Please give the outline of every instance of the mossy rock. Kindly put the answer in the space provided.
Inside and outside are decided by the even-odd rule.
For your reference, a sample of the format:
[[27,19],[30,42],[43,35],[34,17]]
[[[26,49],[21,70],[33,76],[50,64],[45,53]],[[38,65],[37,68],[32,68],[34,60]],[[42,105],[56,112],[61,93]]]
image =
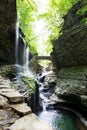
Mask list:
[[16,72],[15,71],[15,67],[12,65],[3,65],[5,66],[1,66],[0,69],[0,75],[4,77],[13,78],[14,77]]

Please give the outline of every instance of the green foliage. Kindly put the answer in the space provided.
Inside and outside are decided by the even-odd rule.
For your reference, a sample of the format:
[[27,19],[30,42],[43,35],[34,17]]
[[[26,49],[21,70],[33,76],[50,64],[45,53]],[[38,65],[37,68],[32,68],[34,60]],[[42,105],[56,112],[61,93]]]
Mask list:
[[81,9],[77,11],[77,15],[83,16],[82,17],[81,23],[87,25],[87,15],[86,17],[87,11],[87,1],[84,0],[84,5]]
[[56,7],[56,12],[58,12],[62,18],[66,13],[67,15],[68,10],[79,0],[51,0],[51,7],[54,8]]
[[[36,45],[33,41],[33,40],[36,36],[34,34],[33,30],[31,26],[32,26],[32,22],[36,21],[35,20],[35,16],[33,14],[37,11],[35,3],[33,1],[25,0],[17,0],[17,5],[18,15],[19,21],[19,25],[23,32],[26,37],[26,40],[29,45],[30,45],[30,50],[31,48],[32,52],[36,52],[36,50],[34,49],[36,47]],[[34,46],[34,48],[32,47]]]
[[[30,50],[35,53],[41,54],[45,50],[48,55],[52,50],[52,40],[59,37],[61,34],[61,29],[63,25],[64,22],[63,17],[68,11],[78,0],[51,0],[47,1],[45,0],[41,2],[41,0],[17,0],[17,5],[19,21],[19,24],[24,34],[25,34],[26,40],[30,47]],[[45,21],[46,25],[45,24],[46,31],[44,31],[45,35],[47,35],[47,36],[46,40],[42,32],[40,33],[42,34],[36,34],[35,31],[35,23],[39,21],[40,20]],[[39,12],[39,11],[42,6],[43,6],[42,10],[44,7],[45,6],[47,6],[46,10]],[[40,44],[42,44],[42,50],[41,49],[40,51],[41,47]],[[46,2],[50,3],[46,5]],[[37,30],[39,30],[39,25]],[[43,30],[45,30],[44,28]],[[42,41],[41,39],[42,37]]]
[[28,77],[23,76],[25,77],[22,77],[22,79],[25,83],[26,84],[30,87],[29,88],[33,94],[35,92],[36,84],[36,80]]

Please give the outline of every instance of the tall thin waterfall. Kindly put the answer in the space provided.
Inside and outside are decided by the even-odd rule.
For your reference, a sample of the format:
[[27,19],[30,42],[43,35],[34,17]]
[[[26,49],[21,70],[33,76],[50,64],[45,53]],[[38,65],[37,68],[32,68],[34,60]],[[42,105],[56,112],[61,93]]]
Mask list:
[[[26,75],[29,75],[30,74],[29,69],[29,46],[25,44],[23,46],[22,50],[20,50],[21,48],[20,49],[21,44],[20,46],[21,42],[19,45],[19,22],[17,17],[16,26],[16,34],[15,47],[15,63],[17,68],[17,72],[19,73],[22,72]],[[20,63],[20,55],[22,60]]]
[[15,46],[15,63],[18,64],[18,49],[19,37],[19,24],[18,19],[17,17],[16,26],[16,33]]
[[24,47],[24,51],[23,62],[24,66],[23,64],[23,70],[25,74],[29,74],[29,47],[25,45]]

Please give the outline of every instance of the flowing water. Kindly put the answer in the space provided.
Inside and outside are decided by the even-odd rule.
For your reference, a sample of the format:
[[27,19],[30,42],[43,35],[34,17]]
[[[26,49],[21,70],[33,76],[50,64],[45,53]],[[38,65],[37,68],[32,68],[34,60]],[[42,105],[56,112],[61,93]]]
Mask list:
[[15,63],[18,64],[18,49],[19,37],[19,24],[18,19],[17,17],[16,26],[16,33],[15,46]]
[[[39,89],[39,105],[42,109],[43,110],[38,110],[38,112],[36,114],[42,119],[49,123],[54,129],[55,130],[78,130],[77,125],[76,118],[74,114],[68,111],[62,110],[63,109],[55,110],[53,106],[53,105],[55,102],[50,99],[50,98],[52,94],[52,92],[50,90],[49,86],[45,86],[42,82],[41,84],[40,82],[41,86]],[[20,64],[19,59],[19,27],[18,20],[17,18],[16,31],[15,53],[16,60],[15,62],[18,70],[17,70],[19,74],[21,72],[28,76],[32,75],[31,74],[29,70],[29,47],[26,45],[24,45],[23,51],[22,55],[23,53],[23,65]],[[37,78],[39,78],[39,81],[43,82],[43,77],[49,73],[51,73],[49,72],[47,73],[45,73]]]
[[24,49],[23,60],[23,69],[24,73],[27,73],[28,75],[29,71],[29,47],[27,46],[26,48],[26,45]]
[[55,104],[55,102],[50,99],[52,98],[50,98],[52,94],[51,90],[50,90],[49,86],[46,86],[42,83],[40,83],[41,86],[39,88],[39,104],[41,108],[42,106],[42,108],[40,111],[39,109],[37,113],[36,113],[38,117],[39,117],[44,120],[51,125],[54,129],[55,130],[78,130],[77,125],[76,118],[74,114],[68,111],[62,109],[56,110],[54,109],[53,104]]
[[[17,17],[16,26],[16,34],[15,47],[15,64],[17,71],[17,73],[22,73],[26,76],[30,76],[33,77],[33,75],[31,71],[30,73],[29,66],[29,46],[26,44],[24,44],[22,50],[20,50],[20,45],[18,45],[22,43],[19,42],[19,24],[18,19]],[[21,60],[22,60],[20,63],[20,57],[21,55]]]

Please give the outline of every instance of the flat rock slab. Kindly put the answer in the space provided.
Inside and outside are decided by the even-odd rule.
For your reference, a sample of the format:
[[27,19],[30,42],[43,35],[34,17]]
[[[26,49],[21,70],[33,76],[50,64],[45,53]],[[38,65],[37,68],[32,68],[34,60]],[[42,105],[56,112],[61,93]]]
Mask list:
[[29,109],[31,108],[26,105],[28,104],[23,103],[21,104],[19,104],[11,105],[11,109],[12,107],[18,114],[22,115],[26,115],[32,113],[31,109]]
[[33,114],[28,114],[30,115],[25,116],[22,118],[21,118],[15,122],[12,126],[7,129],[10,130],[53,130],[51,126],[46,123],[42,120],[38,118],[35,114],[31,113]]
[[0,109],[0,126],[4,127],[5,126],[9,126],[14,123],[17,119],[19,119],[20,116],[16,114],[16,113],[11,110],[13,109],[7,108],[5,109]]
[[9,89],[11,86],[8,84],[3,84],[1,85],[0,83],[0,89]]
[[18,92],[14,90],[15,91],[4,91],[3,93],[0,89],[0,95],[7,97],[9,100],[9,102],[14,103],[20,102],[24,102],[24,97]]
[[0,92],[4,92],[2,93],[7,92],[12,92],[17,90],[8,88],[7,89],[3,88],[1,90],[0,88]]
[[0,85],[5,84],[10,84],[12,82],[8,79],[6,79],[2,77],[0,77]]
[[0,108],[5,107],[8,103],[8,99],[0,95]]

